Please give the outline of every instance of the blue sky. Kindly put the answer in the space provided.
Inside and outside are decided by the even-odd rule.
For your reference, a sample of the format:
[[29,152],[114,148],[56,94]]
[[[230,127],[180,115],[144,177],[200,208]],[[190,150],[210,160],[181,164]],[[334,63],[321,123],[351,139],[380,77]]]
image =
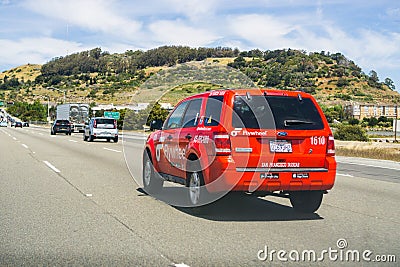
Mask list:
[[28,63],[43,64],[53,58],[98,47],[111,53],[120,53],[130,50],[140,49],[145,50],[164,45],[186,45],[194,47],[204,46],[209,47],[224,46],[246,50],[257,48],[261,50],[269,50],[289,48],[313,52],[328,51],[332,53],[340,52],[360,66],[367,75],[372,70],[376,71],[381,82],[389,76],[394,82],[398,91],[400,87],[400,1],[390,0],[373,1],[357,0],[329,0],[323,1],[287,0],[219,0],[149,0],[145,1],[111,0],[0,0],[0,72]]

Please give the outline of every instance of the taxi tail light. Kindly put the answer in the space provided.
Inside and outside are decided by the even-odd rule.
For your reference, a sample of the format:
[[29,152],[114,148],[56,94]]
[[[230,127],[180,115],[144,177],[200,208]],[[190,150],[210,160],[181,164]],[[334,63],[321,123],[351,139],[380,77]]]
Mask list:
[[118,121],[114,120],[114,129],[118,128],[117,127],[117,122]]
[[93,127],[96,128],[97,128],[97,121],[95,119],[93,122]]
[[218,133],[214,133],[214,139],[216,155],[230,155],[231,153],[231,144],[229,134],[225,132],[216,132]]
[[327,155],[334,156],[335,154],[335,150],[334,137],[331,135],[329,135],[327,145],[327,152],[326,150]]

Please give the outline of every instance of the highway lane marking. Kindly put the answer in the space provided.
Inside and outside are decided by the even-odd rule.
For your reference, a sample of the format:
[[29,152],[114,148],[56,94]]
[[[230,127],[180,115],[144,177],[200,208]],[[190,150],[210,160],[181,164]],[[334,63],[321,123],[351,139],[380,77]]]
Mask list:
[[13,140],[17,140],[17,138],[15,137],[13,137]]
[[350,177],[355,177],[353,175],[347,174],[343,174],[337,173],[337,175],[341,176]]
[[24,148],[28,149],[29,147],[25,144],[21,144]]
[[79,143],[78,142],[78,141],[70,139],[69,142]]
[[103,148],[103,149],[114,152],[121,153],[122,153],[122,151],[111,149],[104,147]]
[[380,166],[369,164],[357,163],[349,162],[341,161],[337,161],[337,162],[345,164],[356,165],[369,167],[380,168],[385,169],[396,170],[400,170],[399,168],[392,168],[390,167]]
[[47,166],[55,172],[58,173],[60,173],[60,169],[59,171],[57,168],[47,161],[43,161]]

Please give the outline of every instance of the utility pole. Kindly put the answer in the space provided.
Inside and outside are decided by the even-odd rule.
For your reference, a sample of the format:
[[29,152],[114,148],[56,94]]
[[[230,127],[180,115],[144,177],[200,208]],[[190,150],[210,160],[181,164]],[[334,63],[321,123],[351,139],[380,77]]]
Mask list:
[[50,105],[49,107],[50,102],[50,98],[51,97],[47,96],[47,122],[50,123]]
[[397,143],[397,129],[398,113],[398,106],[396,105],[395,109],[396,115],[394,125],[394,142]]

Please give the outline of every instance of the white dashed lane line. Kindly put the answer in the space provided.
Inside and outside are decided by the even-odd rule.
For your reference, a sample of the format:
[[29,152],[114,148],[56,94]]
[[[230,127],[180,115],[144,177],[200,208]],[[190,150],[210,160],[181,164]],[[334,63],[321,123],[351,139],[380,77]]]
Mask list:
[[355,176],[349,174],[345,174],[337,173],[338,176],[353,177]]
[[25,144],[21,144],[24,148],[28,149],[29,147]]
[[78,141],[70,139],[69,142],[78,143]]
[[43,161],[47,166],[55,172],[58,173],[62,172],[61,171],[57,169],[57,168],[47,161]]
[[104,147],[102,148],[105,150],[106,150],[118,153],[122,153],[122,151],[111,149]]

